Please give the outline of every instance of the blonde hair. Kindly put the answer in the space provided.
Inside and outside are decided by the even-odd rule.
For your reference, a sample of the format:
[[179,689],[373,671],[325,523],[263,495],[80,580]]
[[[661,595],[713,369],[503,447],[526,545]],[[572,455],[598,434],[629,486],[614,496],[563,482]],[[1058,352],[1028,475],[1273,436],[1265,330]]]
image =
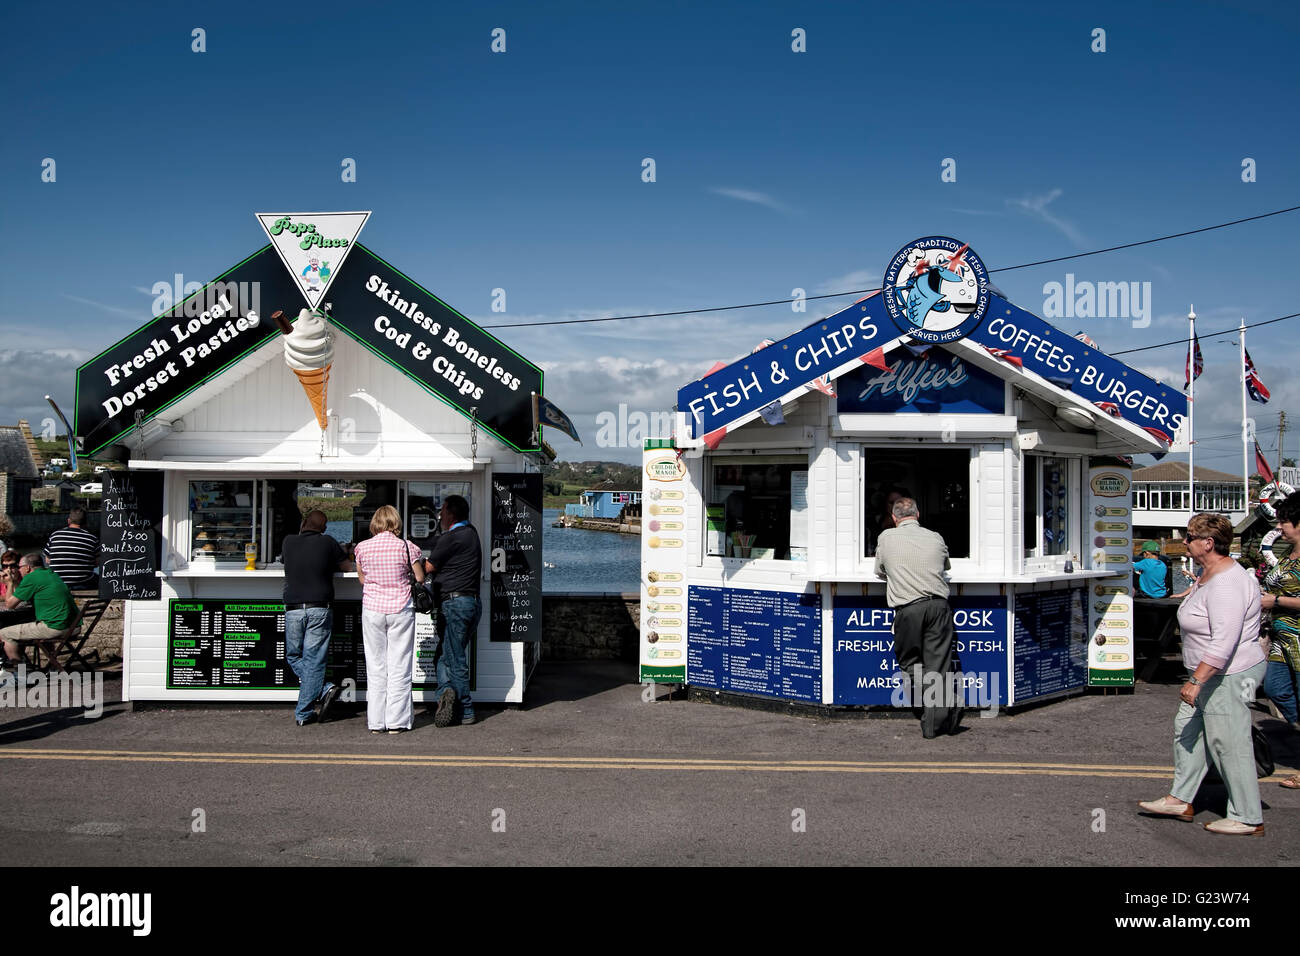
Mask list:
[[1223,515],[1210,513],[1198,513],[1189,520],[1187,527],[1191,537],[1207,537],[1213,540],[1215,552],[1220,555],[1229,555],[1234,531],[1231,521]]
[[372,537],[386,531],[396,533],[401,529],[402,524],[400,515],[396,508],[390,505],[383,505],[376,510],[370,522],[369,529]]

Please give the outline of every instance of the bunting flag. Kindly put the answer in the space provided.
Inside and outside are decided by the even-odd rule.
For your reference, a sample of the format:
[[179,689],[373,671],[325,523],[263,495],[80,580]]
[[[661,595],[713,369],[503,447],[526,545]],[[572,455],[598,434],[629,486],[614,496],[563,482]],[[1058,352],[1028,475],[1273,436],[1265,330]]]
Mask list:
[[1113,402],[1094,402],[1093,404],[1101,410],[1112,417],[1119,419],[1123,418],[1118,404]]
[[538,423],[555,427],[568,434],[576,441],[582,444],[575,426],[570,418],[557,406],[539,394],[537,398],[538,414]]
[[1012,354],[1007,350],[984,346],[987,352],[996,357],[1018,368],[1023,369],[1023,360],[1018,356]]
[[883,371],[889,370],[889,366],[884,357],[883,345],[860,357],[860,361]]
[[785,424],[782,406],[779,400],[777,400],[759,410],[759,413],[765,422],[770,425],[778,425]]
[[1204,364],[1202,352],[1199,343],[1199,337],[1194,334],[1192,354],[1185,364],[1185,384],[1184,391],[1189,391],[1192,382],[1199,378],[1203,371]]
[[1256,470],[1263,480],[1265,485],[1270,484],[1275,482],[1275,476],[1272,470],[1269,466],[1256,440],[1254,444],[1256,464]]
[[814,389],[830,397],[835,397],[835,392],[830,384],[829,375],[824,375],[806,383],[806,387]]
[[1245,366],[1244,370],[1245,386],[1250,398],[1261,403],[1267,403],[1271,397],[1269,391],[1260,380],[1253,362],[1247,350],[1243,350]]

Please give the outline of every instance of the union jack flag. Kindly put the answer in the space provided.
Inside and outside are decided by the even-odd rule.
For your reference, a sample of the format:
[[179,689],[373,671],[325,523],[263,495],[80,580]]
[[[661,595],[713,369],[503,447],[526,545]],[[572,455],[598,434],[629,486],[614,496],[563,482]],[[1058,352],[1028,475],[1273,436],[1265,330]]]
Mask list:
[[835,392],[830,384],[828,375],[824,375],[807,383],[807,387],[815,389],[831,397],[835,397]]
[[1194,334],[1193,339],[1193,355],[1189,357],[1185,367],[1185,377],[1186,381],[1184,391],[1189,389],[1192,382],[1202,374],[1204,365],[1202,352],[1199,343],[1199,337]]
[[1093,402],[1094,405],[1107,414],[1113,417],[1122,419],[1122,415],[1119,408],[1118,404],[1113,402]]
[[1250,398],[1261,403],[1267,403],[1270,398],[1270,393],[1259,378],[1254,364],[1249,355],[1248,351],[1245,351],[1245,365],[1244,370],[1245,386]]

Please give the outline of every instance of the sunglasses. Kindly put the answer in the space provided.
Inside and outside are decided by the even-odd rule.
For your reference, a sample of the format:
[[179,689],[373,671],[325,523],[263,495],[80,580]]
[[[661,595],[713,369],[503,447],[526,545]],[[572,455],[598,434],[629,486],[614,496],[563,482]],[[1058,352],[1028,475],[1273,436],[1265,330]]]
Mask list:
[[4,563],[1,567],[7,568],[11,568],[18,567],[18,562],[10,562],[8,563]]

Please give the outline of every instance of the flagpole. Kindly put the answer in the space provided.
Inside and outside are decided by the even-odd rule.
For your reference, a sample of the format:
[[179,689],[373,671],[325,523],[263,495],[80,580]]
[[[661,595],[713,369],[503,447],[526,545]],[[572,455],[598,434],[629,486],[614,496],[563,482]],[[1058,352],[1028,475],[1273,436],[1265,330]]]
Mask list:
[[1189,446],[1189,475],[1188,479],[1190,515],[1196,513],[1195,504],[1194,479],[1194,384],[1196,377],[1196,372],[1194,351],[1195,335],[1195,319],[1194,306],[1189,306],[1189,336],[1187,366],[1188,390]]
[[1243,460],[1243,508],[1248,511],[1250,506],[1249,483],[1248,442],[1252,436],[1248,435],[1247,423],[1248,413],[1246,379],[1246,325],[1242,316],[1239,331],[1241,350],[1241,387],[1243,420],[1242,425]]

